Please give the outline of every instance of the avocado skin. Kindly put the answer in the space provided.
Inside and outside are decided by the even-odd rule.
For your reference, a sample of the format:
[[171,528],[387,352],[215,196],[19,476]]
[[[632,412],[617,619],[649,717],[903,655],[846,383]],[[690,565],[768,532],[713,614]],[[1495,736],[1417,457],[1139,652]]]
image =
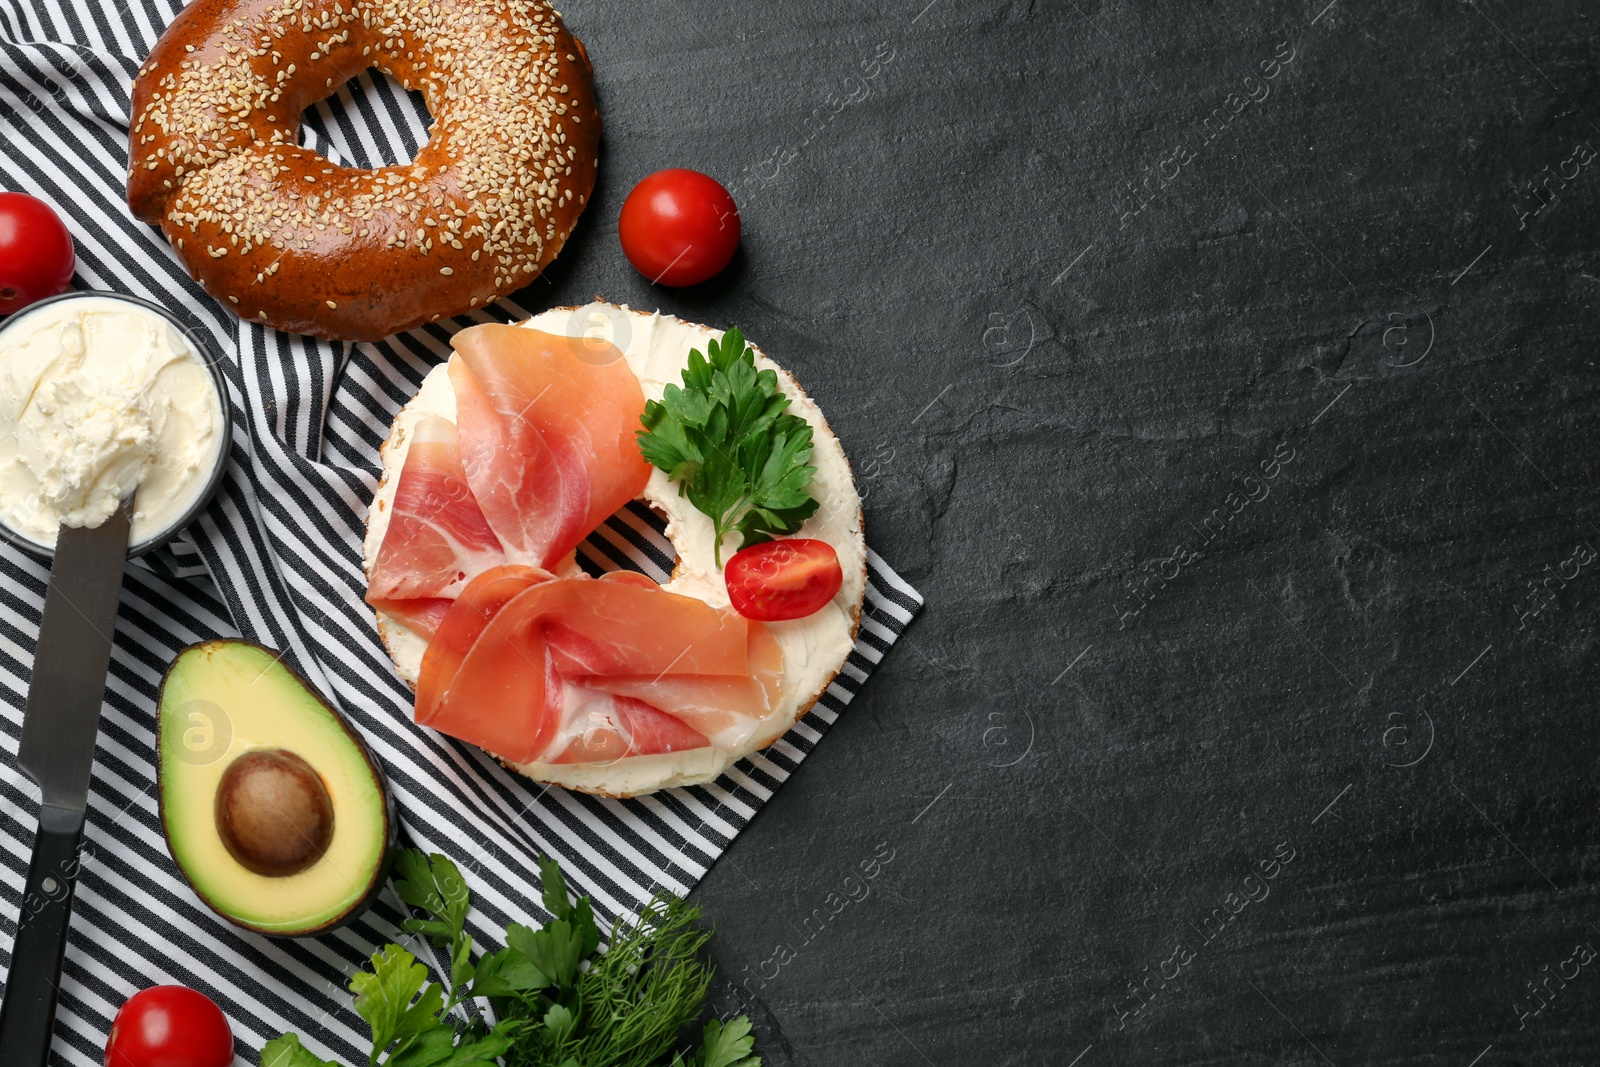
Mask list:
[[364,759],[373,776],[383,800],[383,850],[370,884],[355,903],[340,916],[318,925],[292,931],[266,929],[233,916],[215,905],[203,887],[196,884],[181,864],[173,861],[184,880],[208,908],[231,924],[264,936],[287,939],[322,935],[350,924],[373,904],[387,883],[397,851],[399,829],[394,800],[385,771],[360,734],[352,727],[343,714],[323,693],[274,650],[244,638],[222,638],[194,643],[180,650],[164,672],[156,703],[158,717],[156,758],[158,810],[170,856],[171,840],[166,800],[163,763],[159,749],[160,737],[159,711],[164,705],[167,683],[174,667],[187,653],[228,646],[248,646],[276,659],[276,669],[281,669],[328,711]]

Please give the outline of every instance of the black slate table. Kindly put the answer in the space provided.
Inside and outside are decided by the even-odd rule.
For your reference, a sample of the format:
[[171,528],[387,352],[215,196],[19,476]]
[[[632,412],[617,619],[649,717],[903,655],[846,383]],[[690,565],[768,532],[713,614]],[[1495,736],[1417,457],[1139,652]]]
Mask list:
[[[1600,12],[1592,4],[1457,0],[1132,4],[1077,0],[840,0],[767,6],[686,0],[592,0],[565,10],[595,61],[606,126],[601,192],[539,299],[572,303],[594,294],[747,330],[817,396],[856,461],[871,543],[926,593],[928,608],[863,695],[694,895],[719,923],[719,962],[761,1024],[769,1065],[1585,1064],[1600,1058],[1596,691],[1600,550],[1596,473]],[[746,228],[741,255],[727,277],[691,292],[656,291],[628,270],[615,245],[615,215],[634,180],[670,164],[705,169],[735,191]]]

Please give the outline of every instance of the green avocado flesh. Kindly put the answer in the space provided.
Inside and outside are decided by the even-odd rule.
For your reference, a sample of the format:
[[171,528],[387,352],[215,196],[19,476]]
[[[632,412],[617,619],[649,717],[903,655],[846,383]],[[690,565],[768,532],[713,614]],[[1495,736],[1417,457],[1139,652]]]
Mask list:
[[184,649],[169,667],[161,691],[157,735],[161,813],[169,850],[186,879],[207,905],[236,924],[264,933],[291,936],[316,932],[354,916],[382,886],[393,836],[394,821],[384,775],[342,716],[273,652],[249,642],[219,639]]

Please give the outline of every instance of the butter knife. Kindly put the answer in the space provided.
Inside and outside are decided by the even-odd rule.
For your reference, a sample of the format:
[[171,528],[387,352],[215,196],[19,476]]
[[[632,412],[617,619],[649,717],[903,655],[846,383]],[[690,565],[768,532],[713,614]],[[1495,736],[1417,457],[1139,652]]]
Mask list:
[[18,751],[18,766],[41,788],[42,804],[0,1016],[0,1046],[6,1064],[44,1067],[49,1054],[68,924],[77,876],[91,771],[128,545],[133,504],[131,496],[102,524],[94,528],[61,527],[55,547]]

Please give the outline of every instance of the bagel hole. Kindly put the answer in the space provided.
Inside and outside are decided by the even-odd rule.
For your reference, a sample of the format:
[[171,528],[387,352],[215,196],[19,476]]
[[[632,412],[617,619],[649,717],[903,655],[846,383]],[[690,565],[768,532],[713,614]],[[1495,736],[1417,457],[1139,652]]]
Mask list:
[[[394,78],[372,66],[345,83],[331,96],[308,106],[301,114],[299,136],[300,147],[318,152],[337,164],[367,169],[409,165],[427,139],[432,120],[421,92],[405,90]],[[355,131],[372,131],[370,137],[358,135]]]
[[634,500],[609,518],[578,547],[577,562],[590,575],[598,577],[610,571],[627,570],[643,574],[662,584],[670,579],[678,561],[677,552],[665,535],[666,517],[659,509],[643,501]]

